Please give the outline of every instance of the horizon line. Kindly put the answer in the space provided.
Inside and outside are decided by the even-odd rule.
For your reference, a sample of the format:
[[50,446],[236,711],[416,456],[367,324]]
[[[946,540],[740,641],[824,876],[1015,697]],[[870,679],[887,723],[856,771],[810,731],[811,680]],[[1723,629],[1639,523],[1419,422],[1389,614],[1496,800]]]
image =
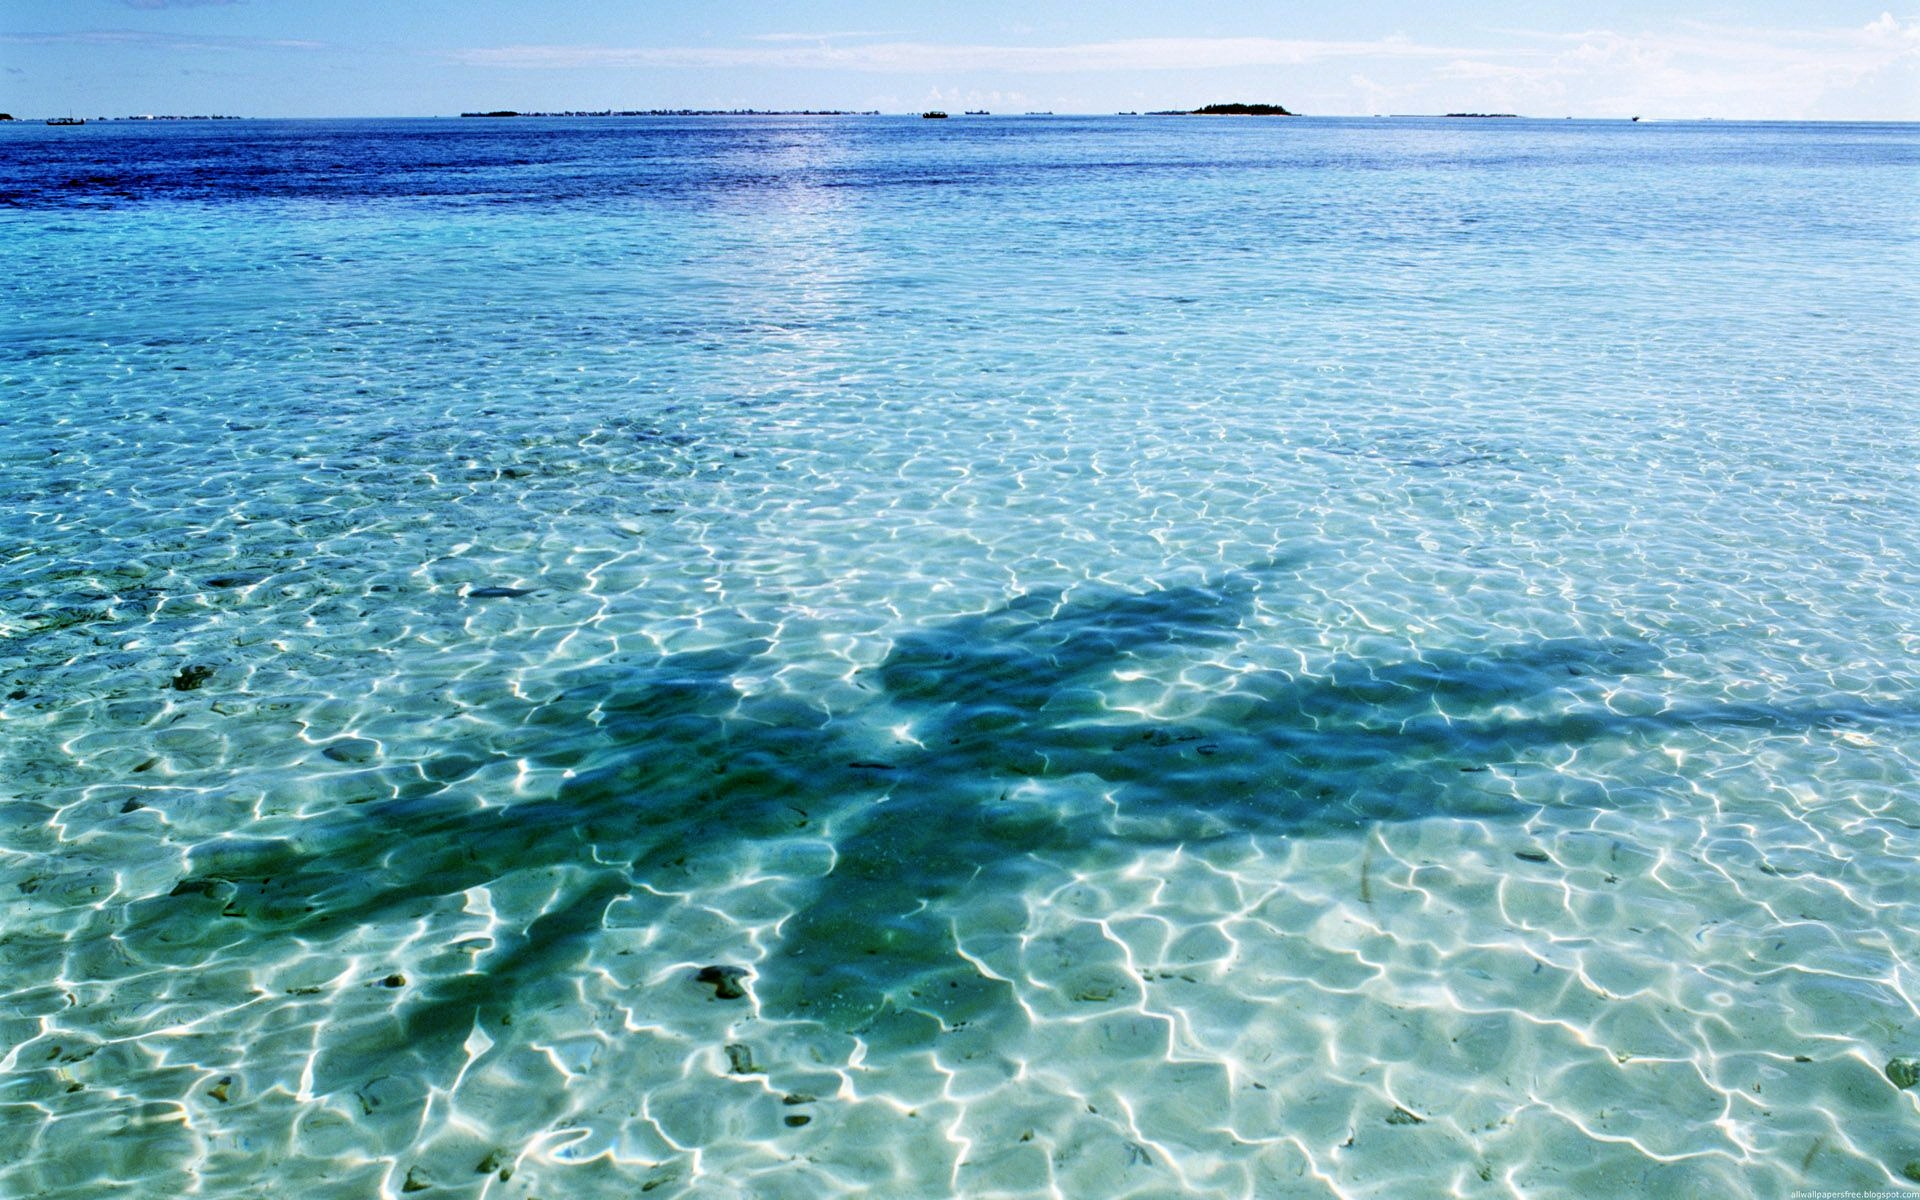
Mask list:
[[[471,110],[459,112],[356,114],[318,113],[259,115],[228,113],[179,114],[153,113],[85,116],[87,122],[128,123],[195,121],[547,119],[601,119],[647,117],[789,116],[919,118],[929,109],[772,108],[723,108],[684,106],[653,106],[644,108],[505,110]],[[1053,110],[998,111],[962,110],[948,116],[1099,118],[1217,116],[1225,118],[1283,123],[1300,119],[1372,120],[1377,119],[1439,119],[1553,121],[1615,121],[1627,123],[1809,124],[1813,125],[1852,124],[1920,125],[1920,117],[1824,117],[1623,115],[1570,113],[1550,115],[1500,112],[1290,112],[1284,115],[1203,114],[1190,109],[1104,110],[1083,111]],[[32,125],[78,114],[74,108],[65,113],[12,115],[0,124]]]

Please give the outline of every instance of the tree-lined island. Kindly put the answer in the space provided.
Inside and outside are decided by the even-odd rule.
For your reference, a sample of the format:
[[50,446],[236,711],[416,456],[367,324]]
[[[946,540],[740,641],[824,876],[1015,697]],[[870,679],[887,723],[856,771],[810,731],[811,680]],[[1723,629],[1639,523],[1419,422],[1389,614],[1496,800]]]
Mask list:
[[[512,110],[467,111],[459,114],[462,118],[567,117],[751,116],[881,116],[878,110],[839,110],[677,109],[609,110],[526,111]],[[1215,115],[1298,116],[1279,104],[1232,102],[1211,104],[1192,110],[1159,110],[1148,115]],[[967,116],[991,115],[983,110],[968,110]],[[1052,115],[1048,113],[1029,113],[1026,115]]]
[[544,118],[707,116],[875,116],[880,115],[878,110],[859,111],[845,110],[769,110],[747,109],[715,110],[701,109],[652,109],[648,110],[586,110],[540,111],[497,110],[461,112],[461,118],[504,118],[525,117]]
[[1262,116],[1291,116],[1298,115],[1277,104],[1233,102],[1209,104],[1183,115],[1239,115]]

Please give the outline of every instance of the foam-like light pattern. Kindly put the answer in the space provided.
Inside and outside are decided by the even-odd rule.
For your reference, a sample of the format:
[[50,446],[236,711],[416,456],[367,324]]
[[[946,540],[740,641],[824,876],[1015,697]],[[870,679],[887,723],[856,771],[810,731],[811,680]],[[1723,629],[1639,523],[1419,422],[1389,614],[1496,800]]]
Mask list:
[[0,480],[0,1193],[51,1198],[204,1194],[781,1197],[1740,1195],[1897,1186],[1920,1173],[1920,1111],[1884,1067],[1920,1051],[1916,664],[1916,137],[1913,127],[1175,120],[724,120],[0,128]]

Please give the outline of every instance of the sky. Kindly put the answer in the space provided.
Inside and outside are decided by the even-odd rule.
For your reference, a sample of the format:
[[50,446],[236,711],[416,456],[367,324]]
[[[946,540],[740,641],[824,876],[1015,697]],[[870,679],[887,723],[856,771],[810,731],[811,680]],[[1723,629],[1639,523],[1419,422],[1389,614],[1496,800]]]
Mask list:
[[18,116],[218,113],[247,116],[435,116],[476,109],[819,108],[912,112],[930,108],[1093,113],[1192,107],[1218,101],[1263,101],[1322,116],[1477,111],[1552,117],[1920,120],[1920,0],[1725,0],[1618,0],[1602,7],[1549,0],[1340,0],[1333,2],[1136,0],[1123,5],[1003,0],[921,5],[892,0],[733,0],[727,3],[557,0],[0,0],[0,109]]

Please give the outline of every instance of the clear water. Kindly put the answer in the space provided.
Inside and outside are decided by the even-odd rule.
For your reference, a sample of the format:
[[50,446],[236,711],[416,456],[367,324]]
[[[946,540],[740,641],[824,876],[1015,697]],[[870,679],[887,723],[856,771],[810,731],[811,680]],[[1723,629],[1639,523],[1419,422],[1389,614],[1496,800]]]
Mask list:
[[1920,422],[1920,127],[1526,122],[988,118],[289,123],[0,129],[0,1194],[586,1197],[1783,1196],[1801,1188],[1899,1188],[1920,1173],[1920,1107],[1891,1061],[1920,1054]]

